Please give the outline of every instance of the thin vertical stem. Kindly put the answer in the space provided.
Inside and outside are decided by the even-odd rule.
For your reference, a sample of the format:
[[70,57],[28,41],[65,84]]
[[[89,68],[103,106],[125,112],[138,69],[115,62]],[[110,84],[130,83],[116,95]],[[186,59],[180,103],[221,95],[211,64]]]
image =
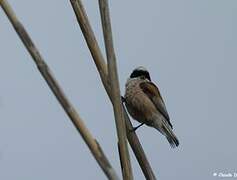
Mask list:
[[147,158],[146,157],[145,153],[139,140],[135,132],[134,130],[133,132],[133,127],[128,115],[126,111],[124,105],[123,107],[124,111],[125,121],[127,129],[127,137],[131,147],[141,168],[144,175],[147,180],[156,180],[156,178],[151,166]]
[[129,154],[127,143],[126,133],[126,129],[123,112],[121,99],[120,96],[120,91],[118,75],[117,71],[116,58],[114,49],[113,44],[112,31],[110,19],[108,1],[106,0],[99,0],[101,18],[104,37],[106,53],[107,57],[108,65],[108,77],[111,88],[112,101],[113,105],[114,112],[117,130],[118,142],[119,151],[121,162],[122,167],[123,177],[126,180],[132,180],[133,178],[132,171]]
[[[85,39],[88,47],[92,55],[95,64],[99,73],[102,82],[109,97],[112,103],[112,97],[110,91],[110,84],[108,83],[107,70],[107,66],[97,42],[94,34],[83,6],[80,0],[70,0],[73,9]],[[125,119],[127,130],[127,137],[131,147],[143,172],[143,173],[147,180],[156,180],[156,178],[148,160],[146,157],[145,153],[139,140],[137,135],[136,135],[135,131],[132,131],[133,128],[130,119],[124,107],[124,111],[123,113],[125,117]]]

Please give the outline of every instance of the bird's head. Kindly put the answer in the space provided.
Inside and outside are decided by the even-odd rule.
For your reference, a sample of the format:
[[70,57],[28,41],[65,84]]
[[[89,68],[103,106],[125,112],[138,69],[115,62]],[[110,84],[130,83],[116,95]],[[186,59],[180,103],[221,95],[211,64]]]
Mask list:
[[150,75],[147,69],[141,66],[140,66],[135,69],[133,71],[130,76],[131,80],[133,78],[137,78],[146,79],[150,81],[151,81]]

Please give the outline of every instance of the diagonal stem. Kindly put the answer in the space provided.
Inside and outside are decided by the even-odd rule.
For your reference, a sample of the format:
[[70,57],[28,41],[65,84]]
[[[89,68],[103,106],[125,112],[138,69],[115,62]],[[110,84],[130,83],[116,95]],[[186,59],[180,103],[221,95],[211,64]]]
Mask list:
[[[70,0],[73,9],[85,39],[88,47],[92,55],[95,64],[100,75],[101,80],[109,97],[112,103],[112,97],[110,91],[110,86],[108,82],[107,75],[107,67],[104,59],[95,37],[94,33],[91,27],[87,16],[83,6],[80,0]],[[127,137],[131,147],[142,170],[144,175],[145,176],[147,180],[156,180],[156,178],[148,160],[146,157],[145,153],[139,140],[135,132],[132,132],[133,127],[124,106],[123,106],[126,126],[127,133]]]
[[98,163],[108,178],[112,180],[118,180],[118,177],[115,171],[110,164],[97,141],[94,138],[87,128],[77,112],[76,111],[63,92],[61,88],[56,80],[53,76],[49,68],[42,57],[25,29],[18,19],[17,17],[8,3],[7,0],[1,0],[0,4],[13,26],[26,48],[32,57],[39,70],[41,74],[44,78],[56,97],[76,128],[81,135],[84,140]]

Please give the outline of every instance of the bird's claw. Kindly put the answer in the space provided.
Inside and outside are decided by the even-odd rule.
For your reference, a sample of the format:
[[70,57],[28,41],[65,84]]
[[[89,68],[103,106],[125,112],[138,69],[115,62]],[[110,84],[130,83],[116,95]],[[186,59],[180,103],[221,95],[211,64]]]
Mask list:
[[122,103],[125,103],[125,99],[122,95],[121,98]]
[[141,123],[141,124],[135,127],[132,127],[134,128],[129,131],[134,132],[137,130],[137,129],[143,125],[145,124],[143,123]]

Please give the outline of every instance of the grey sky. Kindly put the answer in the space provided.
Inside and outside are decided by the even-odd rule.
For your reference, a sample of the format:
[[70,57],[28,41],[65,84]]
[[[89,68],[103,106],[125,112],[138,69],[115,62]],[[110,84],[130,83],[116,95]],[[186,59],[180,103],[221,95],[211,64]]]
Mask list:
[[[176,133],[180,140],[180,145],[178,149],[171,149],[165,138],[154,129],[147,127],[140,128],[137,132],[150,162],[156,174],[159,179],[190,179],[199,180],[220,179],[211,175],[215,172],[237,172],[236,154],[237,150],[236,138],[237,134],[236,112],[237,92],[236,78],[237,74],[237,39],[236,32],[237,0],[203,0],[195,1],[185,0],[159,1],[155,0],[147,1],[123,1],[110,2],[113,27],[113,33],[117,56],[122,94],[126,80],[133,68],[142,65],[148,68],[154,81],[158,84],[162,93]],[[0,179],[9,180],[23,180],[106,179],[102,172],[79,135],[38,72],[31,58],[16,34],[2,10],[0,10],[0,83]],[[28,31],[55,75],[57,79],[93,134],[99,141],[114,167],[120,173],[119,158],[117,152],[115,124],[111,105],[103,88],[87,47],[77,23],[69,1],[23,1],[9,0],[16,13]],[[103,42],[97,1],[83,1],[101,46]],[[131,150],[133,169],[135,179],[144,179],[139,167]]]

